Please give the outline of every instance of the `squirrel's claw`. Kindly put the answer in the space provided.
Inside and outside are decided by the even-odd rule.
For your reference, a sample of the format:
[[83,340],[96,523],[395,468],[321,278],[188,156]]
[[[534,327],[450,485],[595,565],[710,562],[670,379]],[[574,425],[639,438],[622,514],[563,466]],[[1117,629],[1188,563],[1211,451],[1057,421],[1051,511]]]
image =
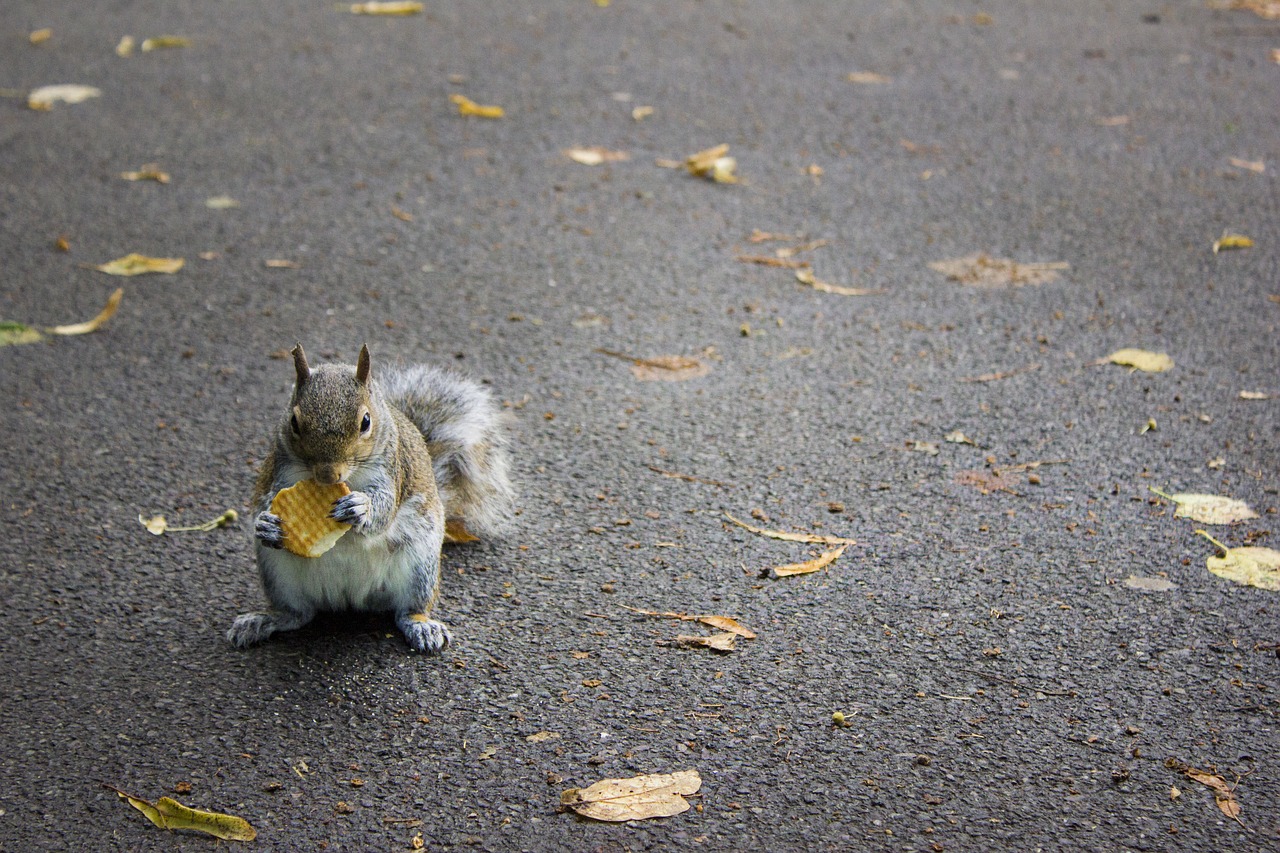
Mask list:
[[359,530],[363,530],[367,526],[370,513],[371,502],[369,497],[365,492],[353,491],[335,501],[330,517],[337,521],[351,525]]
[[452,641],[452,634],[443,622],[428,618],[424,613],[397,617],[397,623],[410,647],[416,651],[433,655],[440,654]]
[[265,546],[277,549],[283,548],[284,533],[281,524],[280,517],[265,510],[256,516],[254,529],[255,537]]

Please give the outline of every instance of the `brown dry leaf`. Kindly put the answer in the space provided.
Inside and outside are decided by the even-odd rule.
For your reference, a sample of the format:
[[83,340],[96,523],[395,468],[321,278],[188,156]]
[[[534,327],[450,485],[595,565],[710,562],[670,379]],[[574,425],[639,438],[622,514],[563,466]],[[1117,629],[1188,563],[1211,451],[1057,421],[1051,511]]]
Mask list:
[[1008,259],[993,258],[982,252],[950,260],[928,263],[930,268],[947,276],[949,280],[972,286],[984,288],[1016,287],[1046,283],[1059,278],[1059,271],[1070,268],[1068,263],[1057,262],[1022,264]]
[[1233,0],[1230,9],[1249,11],[1264,19],[1271,20],[1280,20],[1280,0]]
[[349,9],[352,14],[365,15],[400,16],[417,14],[423,12],[424,4],[420,2],[365,2],[350,5]]
[[541,743],[559,739],[562,736],[558,733],[547,731],[542,731],[526,737],[526,741],[532,743]]
[[1165,761],[1166,768],[1179,771],[1188,778],[1210,788],[1214,795],[1216,805],[1225,816],[1239,822],[1241,809],[1235,798],[1234,790],[1221,776],[1194,768],[1181,762],[1174,758],[1170,758]]
[[660,612],[624,606],[625,609],[647,616],[662,618],[671,618],[683,621],[694,621],[753,640],[756,636],[755,632],[730,617],[715,615],[696,615],[674,612]]
[[1001,474],[993,471],[975,470],[965,470],[957,473],[954,480],[957,484],[971,486],[978,489],[981,494],[987,495],[995,491],[1004,491],[1015,495],[1018,493],[1012,489],[1016,482],[1006,478]]
[[833,285],[817,279],[810,269],[800,269],[795,272],[796,281],[811,287],[820,292],[848,296],[865,296],[882,294],[887,291],[880,289],[855,288]]
[[1235,548],[1228,548],[1203,530],[1196,530],[1198,534],[1202,535],[1222,551],[1222,556],[1207,557],[1207,567],[1213,574],[1239,584],[1280,592],[1280,552],[1273,549],[1255,546]]
[[874,72],[862,71],[864,72],[852,72],[848,74],[846,78],[848,82],[867,85],[886,84],[891,82],[891,78]]
[[611,150],[598,146],[591,147],[581,147],[565,149],[562,153],[571,160],[580,164],[590,166],[626,161],[630,159],[630,155],[624,151]]
[[173,274],[183,268],[185,261],[181,258],[162,258],[148,257],[134,252],[125,256],[92,268],[108,274],[122,276],[132,276],[151,273],[164,274]]
[[93,318],[85,322],[51,327],[46,330],[52,334],[66,336],[71,336],[87,334],[97,330],[109,320],[116,312],[123,296],[123,288],[117,288],[110,296],[104,308]]
[[498,119],[504,117],[504,111],[502,107],[495,105],[481,105],[460,94],[451,94],[449,100],[458,106],[459,114],[463,116],[473,116],[490,119]]
[[842,545],[837,548],[826,552],[815,558],[804,562],[775,567],[771,569],[773,576],[779,578],[815,572],[820,570],[836,560],[842,555],[848,546]]
[[162,184],[167,184],[170,180],[170,175],[162,170],[157,163],[149,163],[143,165],[136,171],[127,171],[120,174],[121,178],[132,181],[152,180]]
[[644,775],[626,779],[604,779],[585,789],[572,788],[561,793],[561,804],[584,816],[597,820],[615,822],[672,816],[688,810],[691,806],[683,797],[697,793],[701,786],[701,779],[695,769],[669,774]]
[[117,793],[119,797],[141,812],[156,826],[169,830],[186,830],[204,833],[224,840],[251,841],[256,838],[256,830],[244,819],[230,815],[190,808],[169,797],[162,797],[154,804],[144,799],[130,795],[111,786],[105,786]]
[[673,355],[648,358],[639,358],[603,348],[597,348],[596,352],[630,362],[633,375],[640,381],[682,381],[701,377],[709,373],[711,368],[710,364],[697,358],[685,356]]
[[720,183],[737,183],[739,179],[736,175],[736,159],[726,156],[730,145],[726,143],[700,151],[686,158],[684,165],[691,174]]
[[676,642],[681,645],[688,647],[700,647],[709,648],[718,652],[733,652],[736,648],[736,633],[722,632],[707,637],[691,635],[677,635]]
[[725,512],[724,517],[729,521],[755,534],[782,541],[798,542],[808,544],[843,545],[852,545],[857,544],[855,539],[804,533],[795,533],[761,528],[742,521]]
[[1212,244],[1212,250],[1215,255],[1222,250],[1227,250],[1248,248],[1254,246],[1254,241],[1250,238],[1246,236],[1238,234],[1225,234]]
[[167,35],[162,36],[147,38],[141,43],[140,47],[143,52],[148,52],[159,49],[178,48],[190,46],[190,39],[181,36]]
[[1219,495],[1192,493],[1169,494],[1150,486],[1149,491],[1176,503],[1175,518],[1186,518],[1203,523],[1215,525],[1230,524],[1260,517],[1244,501]]
[[95,87],[75,84],[59,84],[40,87],[30,92],[27,98],[28,108],[39,111],[48,111],[57,103],[77,104],[89,99],[101,96],[102,92]]
[[797,241],[804,238],[800,235],[765,232],[759,229],[753,229],[752,234],[748,237],[748,241],[752,243],[758,243],[770,241]]
[[782,247],[775,250],[775,256],[779,258],[790,258],[800,253],[824,247],[828,245],[829,241],[825,239],[818,239],[802,243],[798,245],[786,247]]
[[1133,348],[1125,348],[1115,352],[1108,356],[1093,363],[1104,364],[1110,363],[1128,367],[1144,372],[1157,373],[1168,371],[1175,365],[1173,359],[1165,353],[1159,353]]

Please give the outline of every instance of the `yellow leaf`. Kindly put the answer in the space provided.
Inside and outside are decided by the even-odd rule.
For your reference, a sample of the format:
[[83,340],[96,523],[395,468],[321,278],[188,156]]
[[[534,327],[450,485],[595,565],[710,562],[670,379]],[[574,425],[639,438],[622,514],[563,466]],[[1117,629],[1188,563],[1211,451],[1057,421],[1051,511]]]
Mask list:
[[811,270],[802,268],[795,272],[796,279],[801,283],[809,286],[821,292],[847,296],[864,296],[881,294],[886,292],[882,289],[853,288],[829,284],[817,279]]
[[177,48],[190,46],[190,40],[185,37],[170,35],[163,35],[157,37],[147,38],[142,42],[140,47],[143,52],[149,52],[158,49]]
[[765,537],[783,541],[798,542],[808,544],[849,545],[857,544],[855,540],[846,538],[803,533],[794,533],[760,528],[742,521],[725,512],[724,517],[731,522],[752,532]]
[[1223,552],[1222,556],[1207,557],[1207,567],[1213,574],[1239,584],[1280,592],[1280,551],[1262,547],[1228,548],[1203,530],[1195,531],[1206,538]]
[[231,197],[223,195],[219,196],[211,197],[205,200],[205,206],[210,209],[220,210],[237,208],[241,206],[237,200]]
[[191,808],[169,797],[162,797],[154,804],[144,799],[130,795],[108,785],[119,797],[141,812],[154,824],[162,829],[198,831],[224,840],[251,841],[256,838],[256,831],[246,820],[235,816]]
[[785,577],[815,572],[820,570],[836,560],[843,554],[847,546],[843,545],[835,549],[826,552],[811,560],[800,563],[790,564],[773,568],[772,572],[775,578]]
[[561,793],[561,803],[579,814],[597,820],[614,822],[673,816],[688,810],[690,806],[685,796],[696,793],[701,788],[701,778],[695,770],[689,770],[670,774],[643,775],[627,779],[604,779],[584,789],[569,789]]
[[1247,236],[1236,234],[1227,234],[1214,242],[1212,248],[1214,254],[1217,254],[1220,250],[1239,249],[1251,247],[1254,245],[1253,240]]
[[1260,517],[1244,501],[1219,495],[1192,493],[1167,494],[1150,486],[1149,490],[1177,504],[1174,516],[1180,518],[1187,518],[1207,524],[1229,524]]
[[95,317],[86,322],[50,327],[47,331],[56,335],[70,336],[86,334],[95,331],[108,321],[116,312],[123,296],[123,288],[118,288],[111,294],[106,305]]
[[44,334],[37,329],[15,321],[0,321],[0,346],[19,345],[37,342],[44,338]]
[[157,515],[147,519],[143,515],[139,514],[138,519],[141,524],[151,533],[158,536],[164,534],[168,528],[166,518],[162,515]]
[[144,256],[136,253],[132,253],[125,256],[93,268],[105,273],[121,276],[132,276],[151,273],[172,274],[180,270],[186,262],[181,258],[157,258]]
[[735,650],[736,639],[737,635],[733,633],[723,632],[706,637],[691,635],[678,635],[675,641],[681,645],[703,647],[722,652],[730,652]]
[[947,276],[949,280],[977,287],[987,288],[1016,287],[1046,283],[1058,279],[1060,270],[1069,269],[1069,264],[1062,262],[1035,263],[1023,264],[1007,259],[989,257],[984,252],[945,261],[928,263],[930,268]]
[[53,32],[51,28],[43,28],[31,32],[28,38],[30,44],[35,45],[39,45],[49,40],[52,36]]
[[563,153],[570,159],[582,165],[594,166],[606,163],[625,161],[631,159],[626,151],[614,151],[599,146],[587,147],[566,149]]
[[483,118],[496,119],[503,117],[504,111],[502,107],[494,105],[479,105],[462,94],[452,94],[449,99],[458,106],[459,114],[463,116],[475,116]]
[[71,104],[76,104],[92,98],[98,97],[103,93],[99,89],[89,86],[73,84],[60,84],[40,87],[34,90],[29,94],[27,99],[28,107],[34,110],[45,111],[52,109],[54,104],[60,102]]
[[417,14],[423,11],[424,4],[420,2],[366,2],[350,5],[350,12],[354,14],[369,15],[400,16]]
[[135,44],[135,40],[132,36],[126,35],[120,40],[115,49],[116,54],[121,57],[127,57],[131,55],[134,49]]
[[1168,371],[1175,365],[1173,359],[1165,353],[1159,353],[1133,348],[1126,348],[1117,351],[1096,363],[1100,364],[1109,363],[1130,367],[1143,372],[1156,373]]
[[736,175],[736,159],[726,156],[730,145],[726,143],[696,153],[686,158],[685,167],[691,174],[721,183],[737,183],[738,179]]

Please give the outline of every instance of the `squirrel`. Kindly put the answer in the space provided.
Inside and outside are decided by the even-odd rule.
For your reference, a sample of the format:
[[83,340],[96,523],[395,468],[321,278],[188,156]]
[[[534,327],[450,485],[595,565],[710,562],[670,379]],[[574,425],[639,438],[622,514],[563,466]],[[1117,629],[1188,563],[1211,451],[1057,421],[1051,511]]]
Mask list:
[[[451,372],[422,364],[386,371],[374,378],[368,348],[363,345],[356,365],[329,364],[311,368],[300,343],[292,351],[296,373],[291,403],[258,474],[253,500],[256,555],[263,589],[272,609],[238,615],[226,637],[240,649],[261,642],[276,632],[298,629],[323,610],[394,611],[396,624],[413,650],[437,655],[453,640],[448,627],[429,616],[439,594],[441,546],[445,540],[464,541],[500,535],[512,526],[514,494],[509,478],[509,422],[485,387]],[[284,550],[281,518],[269,510],[279,491],[310,477],[324,484],[344,483],[353,491],[335,501],[329,517],[352,526],[330,551],[311,559]]]

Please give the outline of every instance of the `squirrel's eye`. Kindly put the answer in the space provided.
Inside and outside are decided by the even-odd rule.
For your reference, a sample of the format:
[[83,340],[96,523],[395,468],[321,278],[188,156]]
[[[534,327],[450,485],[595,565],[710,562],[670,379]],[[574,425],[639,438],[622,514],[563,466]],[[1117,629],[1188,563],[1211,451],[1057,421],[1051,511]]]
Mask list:
[[296,414],[291,415],[290,424],[292,431],[295,435],[300,435],[300,428],[298,420]]
[[363,416],[361,421],[360,430],[362,434],[369,432],[371,425],[371,416],[367,411]]

